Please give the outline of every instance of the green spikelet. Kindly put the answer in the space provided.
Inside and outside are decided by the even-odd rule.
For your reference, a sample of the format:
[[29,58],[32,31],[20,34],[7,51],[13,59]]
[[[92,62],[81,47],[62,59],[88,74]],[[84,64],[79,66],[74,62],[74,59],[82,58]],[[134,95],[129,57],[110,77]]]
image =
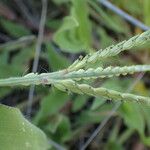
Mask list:
[[66,91],[64,90],[69,89],[71,92],[81,94],[85,94],[98,97],[101,96],[108,99],[113,100],[126,101],[133,102],[137,102],[147,104],[149,105],[150,103],[150,98],[148,97],[139,96],[132,94],[126,93],[122,93],[112,90],[107,89],[102,87],[100,88],[93,88],[92,86],[85,84],[77,84],[75,81],[71,80],[64,80],[62,81],[57,84],[55,84],[56,87],[61,90]]
[[133,37],[128,40],[123,41],[119,43],[116,45],[114,45],[110,46],[103,50],[100,50],[92,54],[85,56],[82,60],[78,60],[73,63],[69,68],[72,72],[72,70],[77,70],[84,67],[85,66],[91,63],[93,63],[97,61],[101,61],[100,60],[105,58],[107,57],[114,56],[118,54],[123,51],[131,49],[131,48],[140,47],[150,42],[150,30],[147,31],[139,35],[137,35]]
[[[89,68],[88,65],[105,58],[108,57],[114,56],[120,53],[121,51],[128,50],[135,47],[139,47],[144,45],[150,42],[150,30],[138,35],[137,35],[128,40],[126,40],[117,44],[118,45],[113,45],[103,50],[100,50],[95,53],[87,55],[84,58],[80,57],[80,59],[75,61],[71,66],[66,69],[55,72],[49,73],[44,73],[40,74],[34,73],[30,73],[22,77],[17,77],[4,79],[0,79],[0,86],[24,86],[46,84],[53,84],[53,85],[61,90],[66,91],[66,89],[72,92],[80,94],[85,94],[95,96],[102,96],[108,99],[115,100],[130,101],[143,103],[150,104],[150,98],[127,93],[122,93],[112,90],[107,89],[102,87],[98,88],[95,88],[89,85],[85,84],[78,84],[78,80],[84,79],[89,80],[99,78],[110,77],[130,74],[138,72],[150,71],[150,65],[138,65],[130,66],[118,67],[120,66],[112,67],[112,66],[105,68],[100,67],[94,68]],[[85,68],[85,65],[87,69],[83,69]]]

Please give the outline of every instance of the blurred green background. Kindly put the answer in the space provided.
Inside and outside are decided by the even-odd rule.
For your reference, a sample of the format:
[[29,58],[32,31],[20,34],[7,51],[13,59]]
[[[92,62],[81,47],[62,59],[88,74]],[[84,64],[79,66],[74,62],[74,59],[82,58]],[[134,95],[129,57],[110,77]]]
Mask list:
[[[48,6],[44,36],[37,73],[56,71],[67,67],[81,55],[85,56],[87,53],[96,51],[143,32],[143,30],[127,21],[104,6],[97,0],[48,0]],[[82,148],[87,140],[89,139],[99,124],[103,123],[104,120],[111,115],[111,111],[116,107],[116,103],[112,102],[101,97],[97,98],[61,92],[53,87],[44,85],[36,87],[34,95],[31,116],[32,123],[42,129],[49,139],[63,148],[73,150],[78,150]],[[5,78],[15,76],[22,76],[32,71],[34,57],[41,12],[42,4],[40,0],[0,0],[0,78]],[[150,145],[150,107],[137,104],[127,103],[122,103],[95,138],[88,146],[88,150],[98,150],[102,149],[117,150],[140,150],[149,149]],[[141,80],[137,80],[138,74],[122,77],[115,77],[112,79],[99,79],[94,84],[123,92],[131,92],[139,95],[150,96],[150,74],[146,73]],[[144,23],[145,25],[150,26],[150,0],[110,0],[113,4],[130,15]],[[12,88],[0,88],[0,102],[5,105],[14,106],[18,108],[26,115],[29,88],[25,87],[14,87]],[[111,58],[101,62],[106,66],[113,65],[111,66],[119,65],[121,66],[135,64],[148,64],[150,56],[150,48],[143,49],[124,52],[116,57]],[[51,149],[58,149],[52,146]],[[132,91],[130,89],[134,83]]]

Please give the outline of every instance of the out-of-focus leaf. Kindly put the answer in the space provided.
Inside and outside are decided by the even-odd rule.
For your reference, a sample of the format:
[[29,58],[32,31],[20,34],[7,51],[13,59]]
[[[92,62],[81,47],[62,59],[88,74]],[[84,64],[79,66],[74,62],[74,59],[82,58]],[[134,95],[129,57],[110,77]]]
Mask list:
[[98,33],[100,36],[100,47],[102,48],[106,48],[107,46],[112,44],[113,43],[114,43],[113,39],[108,35],[106,34],[108,33],[104,32],[106,31],[101,28],[98,29]]
[[34,49],[33,47],[29,47],[31,48],[27,48],[23,49],[10,60],[12,61],[9,61],[9,53],[7,51],[2,53],[1,52],[0,58],[1,62],[0,65],[0,69],[4,71],[0,72],[0,78],[8,77],[12,76],[16,76],[23,75],[23,74],[27,69],[26,67],[28,62],[30,58],[33,58],[31,57],[35,55],[33,55]]
[[139,94],[145,96],[149,96],[149,90],[147,89],[142,81],[141,81],[137,83],[134,88],[134,91]]
[[48,43],[46,44],[47,48],[47,55],[49,63],[53,71],[56,71],[60,69],[63,69],[69,66],[70,62],[69,61],[66,57],[61,54],[60,54],[57,52],[55,50],[52,46],[52,45]]
[[[8,77],[9,73],[8,75],[9,68],[7,63],[8,57],[8,52],[6,52],[4,51],[0,56],[0,62],[1,60],[0,65],[0,71],[1,69],[0,74],[0,78]],[[8,91],[12,90],[7,88],[7,87],[5,87],[1,89],[0,92],[0,97],[6,96],[4,95],[10,92]]]
[[137,130],[140,134],[144,133],[145,123],[142,113],[141,109],[139,105],[135,103],[134,106],[132,103],[132,105],[129,103],[124,103],[121,107],[120,109],[120,113],[124,120],[127,126],[131,128],[132,129],[133,129]]
[[48,116],[56,114],[64,105],[69,99],[69,98],[67,94],[56,89],[52,89],[50,92],[50,94],[48,95],[42,100],[40,109],[36,117],[35,116],[35,120],[34,120],[37,125],[41,119],[42,120],[48,117]]
[[63,118],[63,116],[58,114],[51,116],[48,123],[44,128],[48,131],[52,132],[50,133],[55,133]]
[[19,110],[15,108],[9,107],[2,105],[0,105],[0,149],[5,150],[44,150],[48,150],[48,146],[49,147],[47,139],[44,133],[39,129],[24,118]]
[[149,118],[150,110],[148,106],[143,106],[142,108],[144,109],[142,109],[145,120],[147,124],[148,131],[150,132],[150,119]]
[[109,105],[104,105],[99,109],[98,109],[95,111],[88,110],[84,111],[82,111],[80,115],[75,119],[77,119],[76,124],[83,125],[87,125],[93,123],[98,123],[106,117],[109,113],[112,107],[112,105],[107,104]]
[[[89,49],[87,48],[90,48],[92,40],[91,37],[91,26],[88,16],[89,18],[89,12],[87,2],[87,0],[72,0],[73,6],[71,11],[72,15],[73,16],[75,17],[79,24],[79,25],[76,32],[77,32],[78,36],[78,37],[85,47],[85,48]],[[82,14],[81,12],[82,9]]]
[[80,125],[87,125],[93,123],[98,123],[105,117],[107,116],[103,114],[103,115],[100,113],[101,112],[97,113],[89,111],[84,111],[84,113],[83,111],[77,119],[77,122],[76,123]]
[[149,17],[150,11],[150,0],[143,0],[144,10],[143,8],[144,12],[144,21],[146,24],[146,25],[150,26],[150,15]]
[[12,36],[17,38],[22,36],[29,35],[31,34],[29,30],[25,27],[24,26],[11,21],[0,18],[0,22],[2,26],[6,31],[6,32]]
[[108,142],[107,147],[106,145],[105,150],[123,150],[124,149],[122,145],[121,144],[117,142],[117,139],[116,141],[112,141]]
[[62,143],[68,141],[71,137],[72,133],[71,132],[71,128],[69,119],[66,117],[64,115],[58,127],[57,128],[57,129],[54,135],[52,135],[52,136],[54,140]]
[[145,135],[141,135],[141,139],[144,144],[148,146],[150,146],[150,137],[146,137]]
[[86,96],[77,96],[73,103],[73,109],[72,107],[73,112],[75,112],[79,110],[83,107],[86,102],[88,97]]
[[59,29],[55,34],[54,36],[54,40],[59,47],[64,51],[66,52],[70,52],[75,53],[80,52],[83,47],[80,41],[75,37],[74,38],[75,28],[76,28],[80,25],[79,24],[75,18],[73,17],[65,17],[63,21],[63,23],[61,27]]
[[118,141],[121,145],[122,144],[128,139],[129,139],[129,137],[136,131],[134,129],[128,128],[118,137]]
[[[0,72],[0,78],[2,78],[5,77],[5,75],[7,75],[7,71],[8,71],[8,69],[6,69],[5,67],[9,64],[7,63],[8,62],[8,58],[9,58],[8,52],[4,52],[0,55],[0,60],[1,60],[0,66],[1,70],[4,70]],[[5,69],[4,68],[5,68]],[[6,77],[7,77],[7,76]]]
[[114,78],[114,80],[110,79],[106,81],[103,85],[103,87],[110,89],[116,90],[117,91],[122,92],[126,90],[127,90],[128,87],[131,82],[131,80],[129,79],[122,79]]
[[49,19],[51,20],[47,20],[46,25],[48,28],[55,30],[59,28],[61,23],[61,20],[57,19],[58,20],[53,20]]
[[91,110],[94,110],[101,106],[101,105],[105,103],[106,100],[103,98],[98,97],[96,98],[95,99],[91,107]]
[[46,133],[49,133],[49,137],[53,139],[55,141],[62,143],[70,138],[71,134],[70,122],[69,122],[68,118],[63,115],[59,113],[60,110],[65,104],[69,99],[68,95],[67,94],[56,89],[52,89],[50,94],[47,96],[42,100],[40,109],[37,114],[35,118],[34,119],[34,123],[41,127]]
[[[64,51],[66,52],[77,53],[82,51],[89,50],[89,49],[91,46],[92,39],[91,38],[91,27],[90,22],[88,18],[88,10],[87,1],[85,0],[73,0],[72,3],[71,15],[64,18],[62,26],[59,29],[55,34],[54,36],[54,40],[57,45]],[[82,10],[82,13],[80,13],[80,10]]]

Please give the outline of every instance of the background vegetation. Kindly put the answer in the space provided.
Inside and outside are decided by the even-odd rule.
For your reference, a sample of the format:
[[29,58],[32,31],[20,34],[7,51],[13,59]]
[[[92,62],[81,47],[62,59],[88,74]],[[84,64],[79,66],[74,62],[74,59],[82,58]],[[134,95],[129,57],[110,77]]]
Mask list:
[[[25,129],[29,133],[25,135],[27,149],[47,149],[45,134],[49,140],[50,149],[86,149],[86,147],[91,150],[101,149],[118,150],[124,149],[139,150],[148,149],[150,146],[150,121],[149,117],[150,111],[150,107],[136,103],[116,103],[101,97],[96,98],[83,95],[79,95],[67,92],[62,92],[50,85],[44,86],[36,86],[35,89],[31,111],[29,111],[28,98],[29,100],[29,87],[16,87],[10,88],[6,87],[0,88],[0,103],[10,106],[18,107],[27,119],[42,130],[33,127],[34,132],[33,136],[38,138],[36,139],[37,147],[31,148],[28,143],[31,139],[27,136],[32,131],[29,131],[31,124],[25,121]],[[110,45],[115,44],[123,40],[143,32],[143,28],[139,27],[126,20],[103,5],[97,0],[49,0],[48,2],[44,36],[41,49],[37,71],[39,73],[56,71],[67,67],[81,55],[84,56],[90,52],[94,52],[98,49],[103,49]],[[22,76],[32,71],[35,54],[35,50],[37,45],[37,36],[39,31],[39,27],[42,5],[41,1],[31,0],[1,0],[0,7],[0,78],[5,78],[15,76]],[[139,95],[150,96],[150,73],[143,74],[138,73],[127,77],[122,76],[111,79],[99,79],[94,82],[94,86],[101,86],[122,92],[131,92]],[[93,67],[100,66],[105,67],[110,65],[114,66],[118,65],[122,66],[126,65],[145,64],[149,64],[150,53],[148,48],[141,48],[140,50],[126,51],[117,56],[106,59],[97,64]],[[110,0],[113,4],[130,15],[144,23],[147,27],[150,26],[150,0]],[[8,124],[13,124],[12,121],[16,122],[19,120],[24,122],[24,119],[17,110],[13,110],[9,113],[6,109],[1,106],[1,110],[0,119],[10,118],[5,122]],[[18,128],[13,132],[17,133],[21,127],[19,123],[14,128]],[[0,135],[5,133],[0,127]],[[12,117],[9,116],[13,115],[17,116],[18,120]],[[91,139],[91,142],[87,143],[88,139]],[[0,139],[1,143],[4,143],[1,138]],[[13,147],[6,147],[8,149]],[[8,126],[8,129],[12,128]],[[22,143],[21,139],[19,142]]]

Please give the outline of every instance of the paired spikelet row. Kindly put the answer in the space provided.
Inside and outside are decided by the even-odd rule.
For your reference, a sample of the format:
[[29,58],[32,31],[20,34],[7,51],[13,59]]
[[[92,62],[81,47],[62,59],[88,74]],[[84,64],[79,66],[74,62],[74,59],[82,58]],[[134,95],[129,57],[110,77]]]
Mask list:
[[101,61],[101,59],[112,56],[114,56],[125,50],[129,50],[129,49],[142,46],[149,42],[150,42],[150,30],[147,31],[139,35],[137,35],[133,37],[128,40],[123,41],[119,43],[116,45],[109,46],[109,47],[103,50],[100,50],[92,54],[90,54],[86,56],[81,60],[79,59],[74,62],[69,68],[72,72],[72,70],[76,70],[80,69],[84,67],[90,63],[95,63],[93,62]]
[[[40,74],[34,73],[27,74],[26,76],[20,77],[10,78],[4,79],[0,79],[0,86],[11,86],[22,85],[24,86],[44,84],[53,84],[53,85],[61,90],[65,90],[68,89],[69,91],[81,94],[86,94],[94,96],[102,96],[108,99],[115,100],[133,101],[138,102],[143,102],[147,104],[150,104],[150,98],[148,97],[138,96],[133,94],[123,93],[122,93],[104,88],[95,88],[89,85],[85,84],[78,84],[77,81],[83,79],[94,79],[100,77],[102,78],[122,75],[131,74],[137,72],[150,71],[150,65],[137,65],[133,66],[115,67],[109,67],[105,68],[99,67],[95,69],[94,68],[88,68],[88,66],[90,64],[100,60],[107,57],[114,56],[118,54],[122,51],[130,49],[135,47],[139,47],[145,45],[145,44],[150,42],[150,30],[145,32],[140,35],[137,35],[126,41],[126,40],[116,45],[113,45],[103,50],[100,50],[95,53],[91,54],[88,55],[75,61],[71,66],[66,69],[57,72],[49,73],[44,73]],[[89,69],[85,69],[83,68],[87,68]]]
[[75,81],[71,80],[64,80],[62,81],[61,81],[57,84],[55,84],[55,88],[56,87],[61,90],[66,91],[64,90],[68,89],[72,92],[80,94],[85,94],[98,97],[100,96],[101,98],[101,96],[108,99],[113,100],[119,100],[131,102],[135,102],[147,104],[149,105],[150,103],[150,98],[148,97],[139,96],[132,94],[126,93],[122,93],[112,90],[107,89],[102,87],[100,88],[93,88],[92,86],[85,84],[77,84]]
[[[69,72],[68,74],[64,74],[66,75],[60,77],[62,79],[85,79],[96,78],[101,77],[101,78],[117,76],[122,75],[132,74],[136,72],[150,71],[150,65],[134,65],[136,66],[132,66],[116,67],[112,67],[112,66],[105,68],[99,67],[95,69],[91,68],[87,69],[88,70],[81,69],[77,71]],[[60,78],[58,77],[57,77],[58,80]]]

